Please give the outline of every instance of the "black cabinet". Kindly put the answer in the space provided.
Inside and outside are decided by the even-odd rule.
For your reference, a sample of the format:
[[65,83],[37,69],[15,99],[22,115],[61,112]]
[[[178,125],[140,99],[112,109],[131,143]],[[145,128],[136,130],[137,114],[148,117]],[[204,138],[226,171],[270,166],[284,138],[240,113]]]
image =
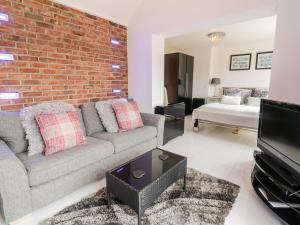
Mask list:
[[174,53],[170,54],[165,54],[165,65],[164,84],[167,90],[169,103],[172,104],[182,102],[184,102],[186,106],[186,114],[191,114],[192,110],[192,103],[193,81],[194,59],[195,57],[180,53]]
[[255,190],[258,195],[269,208],[281,219],[284,224],[289,225],[300,225],[300,182],[298,179],[294,179],[292,175],[285,168],[281,167],[280,163],[271,157],[263,153],[255,152],[254,155],[255,163],[256,163],[251,176],[252,184]]
[[158,114],[165,115],[166,120],[165,118],[164,135],[164,139],[163,143],[164,145],[171,140],[179,136],[182,136],[184,132],[185,104],[183,103],[178,103],[176,104],[171,104],[167,106],[159,106],[155,107],[155,114]]

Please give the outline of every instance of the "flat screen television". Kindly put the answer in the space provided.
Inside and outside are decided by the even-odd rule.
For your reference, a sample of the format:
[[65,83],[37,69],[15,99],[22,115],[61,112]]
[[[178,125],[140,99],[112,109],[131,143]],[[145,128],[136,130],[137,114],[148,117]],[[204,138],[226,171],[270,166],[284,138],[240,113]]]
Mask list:
[[286,169],[291,169],[291,172],[298,174],[300,173],[300,106],[298,105],[275,101],[263,99],[261,102],[260,115],[258,135],[258,146],[262,151],[271,156],[281,161],[281,165],[284,165]]

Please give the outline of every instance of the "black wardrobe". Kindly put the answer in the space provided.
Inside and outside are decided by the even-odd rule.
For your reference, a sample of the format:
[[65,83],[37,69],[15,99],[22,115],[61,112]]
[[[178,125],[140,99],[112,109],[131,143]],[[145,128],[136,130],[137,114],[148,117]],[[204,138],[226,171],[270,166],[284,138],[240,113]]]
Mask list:
[[174,53],[170,54],[165,54],[165,67],[164,84],[167,90],[169,104],[179,103],[180,102],[184,102],[186,106],[186,114],[191,114],[192,110],[192,102],[193,80],[194,57],[181,53]]

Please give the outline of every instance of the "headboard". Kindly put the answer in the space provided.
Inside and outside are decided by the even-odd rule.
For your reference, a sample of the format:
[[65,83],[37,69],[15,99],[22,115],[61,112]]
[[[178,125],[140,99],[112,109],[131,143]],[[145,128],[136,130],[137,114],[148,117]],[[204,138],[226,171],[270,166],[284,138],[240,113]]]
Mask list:
[[222,94],[225,94],[225,90],[228,89],[242,89],[251,90],[252,92],[253,93],[256,88],[242,87],[222,87]]
[[238,89],[251,90],[251,96],[254,97],[264,98],[268,96],[269,92],[269,89],[267,88],[258,87],[254,88],[242,87],[222,87],[222,92],[220,93],[225,94],[225,91],[229,89]]

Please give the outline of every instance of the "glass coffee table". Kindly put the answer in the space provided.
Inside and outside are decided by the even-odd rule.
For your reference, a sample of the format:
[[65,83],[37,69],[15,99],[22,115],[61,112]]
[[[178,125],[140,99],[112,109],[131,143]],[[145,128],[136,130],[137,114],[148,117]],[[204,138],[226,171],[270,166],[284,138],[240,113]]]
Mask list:
[[165,190],[179,179],[183,179],[183,190],[185,190],[186,182],[187,162],[187,158],[161,149],[154,149],[106,173],[108,208],[111,204],[111,195],[113,195],[124,203],[130,206],[138,215],[138,225],[141,223],[141,218],[145,211],[157,198]]

